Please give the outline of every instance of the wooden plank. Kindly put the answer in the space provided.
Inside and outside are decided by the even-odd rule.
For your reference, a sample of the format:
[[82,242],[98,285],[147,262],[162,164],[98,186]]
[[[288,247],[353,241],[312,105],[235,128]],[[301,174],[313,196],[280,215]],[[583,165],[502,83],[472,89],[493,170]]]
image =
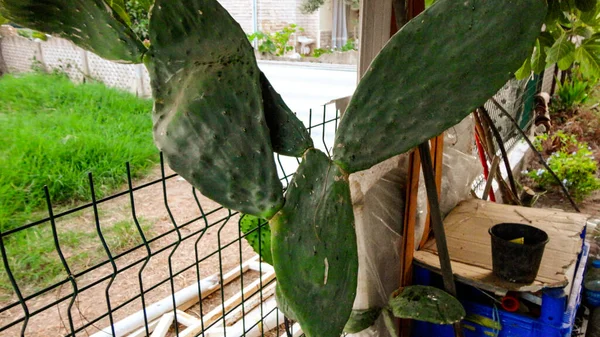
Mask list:
[[[453,261],[452,266],[454,275],[457,281],[483,290],[490,291],[500,296],[505,295],[508,291],[525,292],[536,292],[544,288],[560,288],[565,286],[565,283],[557,284],[547,284],[536,280],[531,284],[525,285],[507,282],[495,277],[490,270],[458,262]],[[419,251],[415,253],[415,264],[439,274],[441,273],[439,262],[439,258],[436,254],[426,251]]]
[[406,194],[406,199],[404,217],[403,234],[401,246],[402,258],[401,273],[400,286],[404,286],[412,284],[412,264],[415,247],[415,239],[414,235],[417,215],[417,196],[419,187],[420,169],[420,157],[418,151],[413,151],[410,155],[409,164],[409,168],[407,180],[408,184]]
[[[539,209],[498,204],[479,200],[469,200],[458,205],[444,221],[446,230],[449,249],[455,274],[468,284],[500,293],[508,290],[539,289],[546,287],[562,287],[570,285],[578,255],[582,246],[581,234],[589,216],[578,213],[572,213],[556,210]],[[539,272],[534,283],[530,285],[515,284],[498,279],[492,274],[491,257],[491,243],[488,230],[491,226],[504,222],[524,222],[547,231],[550,240],[546,247]],[[425,245],[424,249],[415,254],[415,259],[421,264],[434,270],[439,269],[439,263],[434,238]]]

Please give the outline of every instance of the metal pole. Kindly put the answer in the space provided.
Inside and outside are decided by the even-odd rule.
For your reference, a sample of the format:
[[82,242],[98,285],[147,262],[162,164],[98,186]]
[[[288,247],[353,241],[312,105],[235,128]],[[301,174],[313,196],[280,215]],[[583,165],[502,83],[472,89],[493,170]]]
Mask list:
[[[258,30],[258,0],[252,0],[252,15],[253,25],[252,30],[253,28],[253,33],[256,33]],[[255,49],[258,47],[258,41],[259,40],[255,39],[253,41],[253,45]]]
[[[457,293],[445,234],[442,219],[437,192],[434,169],[430,153],[429,141],[426,141],[419,145],[419,150],[422,163],[422,167],[427,193],[430,210],[431,224],[435,237],[440,263],[440,267],[443,279],[445,290],[456,298]],[[454,328],[456,337],[462,337],[463,333],[460,323],[455,323]]]

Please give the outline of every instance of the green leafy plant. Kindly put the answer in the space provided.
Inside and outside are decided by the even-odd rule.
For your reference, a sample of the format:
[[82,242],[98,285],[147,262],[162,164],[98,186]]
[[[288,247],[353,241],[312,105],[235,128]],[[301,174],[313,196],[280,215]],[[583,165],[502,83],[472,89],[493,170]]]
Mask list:
[[558,80],[556,81],[557,85],[557,90],[555,96],[552,101],[552,110],[557,111],[561,111],[572,110],[576,108],[587,101],[589,92],[591,91],[593,87],[591,83],[576,76],[570,76],[562,83]]
[[346,43],[340,48],[327,49],[319,48],[315,48],[313,51],[312,56],[316,58],[326,54],[332,54],[336,52],[345,52],[358,50],[358,47],[355,39],[348,39]]
[[340,51],[344,52],[358,50],[358,47],[355,39],[350,38],[347,41],[340,49]]
[[130,19],[130,26],[133,31],[138,36],[143,40],[149,40],[149,11],[153,1],[145,0],[125,0],[125,8],[126,12]]
[[[577,200],[581,200],[592,192],[596,190],[600,189],[600,181],[597,177],[598,165],[593,156],[587,144],[578,142],[574,135],[568,135],[560,131],[551,136],[545,134],[536,137],[535,144],[538,150],[542,151],[550,146],[556,150],[554,151],[547,160],[547,164],[556,174],[562,182]],[[555,179],[549,172],[544,169],[530,171],[525,174],[543,188],[558,185]]]
[[582,74],[588,78],[595,79],[600,78],[600,30],[600,7],[595,0],[548,0],[548,10],[545,21],[546,29],[539,35],[533,53],[525,61],[520,69],[515,74],[518,80],[529,77],[532,72],[539,74],[551,65],[556,63],[561,70],[567,70],[574,64],[579,65]]
[[327,54],[331,54],[334,52],[330,49],[316,48],[313,51],[313,57],[317,58],[323,55]]
[[263,54],[268,54],[278,56],[283,56],[288,52],[295,48],[289,44],[291,36],[298,32],[303,32],[304,29],[295,24],[289,24],[278,31],[271,33],[266,33],[259,31],[248,35],[248,39],[252,42],[256,40],[258,44],[258,51]]
[[[459,122],[501,88],[530,53],[542,26],[547,8],[543,0],[502,1],[472,0],[468,6],[453,0],[439,0],[423,14],[428,20],[412,20],[387,43],[361,81],[339,125],[331,157],[315,148],[307,130],[272,87],[257,66],[253,49],[242,29],[216,0],[156,0],[150,15],[149,35],[152,45],[146,49],[135,33],[101,0],[0,0],[0,7],[9,19],[45,32],[59,34],[89,49],[108,57],[126,62],[144,62],[150,73],[155,102],[153,116],[155,142],[172,168],[206,196],[228,208],[268,220],[271,231],[271,253],[278,282],[276,291],[279,307],[291,318],[297,319],[307,337],[339,337],[351,316],[357,288],[358,258],[353,206],[350,194],[349,175],[369,168],[389,158],[406,152]],[[390,317],[427,318],[439,323],[457,322],[465,313],[459,303],[438,295],[434,289],[417,287],[401,288],[389,303],[393,310],[382,310],[386,322],[393,328]],[[284,196],[272,152],[303,159]],[[273,41],[282,53],[294,26]],[[459,313],[439,318],[441,306],[445,313]]]

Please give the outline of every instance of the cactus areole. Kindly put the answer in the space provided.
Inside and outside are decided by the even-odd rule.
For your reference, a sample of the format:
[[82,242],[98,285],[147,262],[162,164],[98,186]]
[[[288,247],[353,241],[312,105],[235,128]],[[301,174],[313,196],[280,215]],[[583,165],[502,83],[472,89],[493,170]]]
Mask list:
[[[347,174],[368,168],[388,158],[406,151],[457,123],[499,90],[530,54],[546,13],[546,0],[440,0],[401,29],[383,49],[359,84],[337,132],[332,159],[315,149],[307,131],[258,68],[253,50],[240,26],[216,0],[156,0],[150,16],[151,48],[147,50],[123,20],[102,0],[0,0],[0,12],[13,22],[65,38],[108,59],[131,63],[144,62],[150,72],[155,103],[153,118],[155,141],[171,167],[208,197],[228,208],[270,220],[272,261],[278,277],[277,297],[284,311],[297,319],[308,337],[339,337],[351,314],[356,290],[358,264],[352,205]],[[304,158],[285,195],[277,175],[273,152]],[[401,301],[395,300],[394,314],[405,315]],[[265,245],[269,240],[257,237],[255,241]]]

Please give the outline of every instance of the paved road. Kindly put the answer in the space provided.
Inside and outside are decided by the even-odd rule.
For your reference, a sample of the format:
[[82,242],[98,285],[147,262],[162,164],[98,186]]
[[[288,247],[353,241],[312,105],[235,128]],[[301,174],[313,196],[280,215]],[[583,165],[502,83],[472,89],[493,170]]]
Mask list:
[[269,62],[259,61],[259,66],[269,79],[273,86],[282,96],[291,109],[301,115],[308,112],[311,108],[315,109],[334,99],[352,95],[356,86],[356,72],[355,67],[351,66],[325,65],[321,66],[312,64],[308,65],[297,65],[291,62],[287,63]]
[[[336,113],[334,105],[328,105],[325,112],[322,106],[334,99],[350,96],[354,92],[356,85],[356,72],[355,67],[349,66],[321,65],[267,62],[259,62],[259,66],[269,79],[273,86],[281,95],[291,109],[296,112],[305,125],[309,126],[309,110],[312,109],[312,125],[321,123],[323,119],[330,120],[334,118]],[[326,125],[317,127],[310,130],[315,146],[324,151],[328,151],[332,149],[335,132],[335,123],[327,123]],[[280,156],[278,164],[280,178],[295,171],[298,165],[295,158]]]

